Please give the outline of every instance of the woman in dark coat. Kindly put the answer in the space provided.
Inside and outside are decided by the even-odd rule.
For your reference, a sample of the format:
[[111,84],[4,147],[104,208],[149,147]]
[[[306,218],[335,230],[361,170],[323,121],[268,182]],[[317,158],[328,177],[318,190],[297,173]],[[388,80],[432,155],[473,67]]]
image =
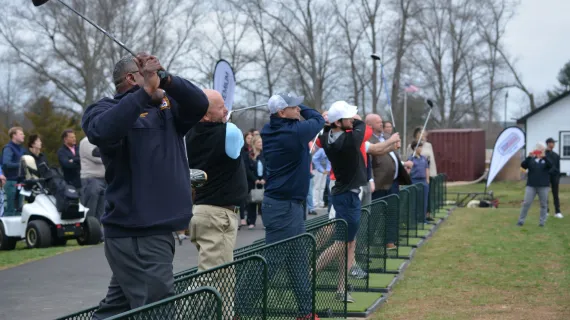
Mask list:
[[32,156],[35,160],[36,164],[36,168],[40,169],[40,166],[42,163],[49,167],[47,160],[45,156],[41,151],[42,147],[42,142],[39,135],[35,134],[33,134],[29,136],[27,145],[28,149],[25,154],[28,155]]
[[[246,166],[246,171],[249,191],[258,188],[263,188],[265,183],[265,161],[263,157],[261,136],[257,135],[251,139],[251,151],[247,159]],[[249,230],[254,228],[258,214],[261,214],[261,203],[249,203],[247,207],[247,222]]]

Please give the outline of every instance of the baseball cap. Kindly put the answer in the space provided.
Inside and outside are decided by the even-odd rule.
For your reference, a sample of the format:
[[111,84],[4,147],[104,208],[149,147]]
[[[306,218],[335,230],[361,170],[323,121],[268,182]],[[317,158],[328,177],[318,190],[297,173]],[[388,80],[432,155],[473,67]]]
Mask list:
[[547,145],[549,143],[554,143],[558,141],[556,140],[555,140],[552,138],[548,138],[546,141]]
[[268,109],[270,114],[274,114],[286,108],[300,105],[304,101],[304,96],[297,96],[292,93],[280,93],[270,97],[268,101]]
[[331,106],[328,111],[328,119],[330,123],[343,119],[352,118],[357,114],[358,107],[349,104],[345,101],[335,101]]

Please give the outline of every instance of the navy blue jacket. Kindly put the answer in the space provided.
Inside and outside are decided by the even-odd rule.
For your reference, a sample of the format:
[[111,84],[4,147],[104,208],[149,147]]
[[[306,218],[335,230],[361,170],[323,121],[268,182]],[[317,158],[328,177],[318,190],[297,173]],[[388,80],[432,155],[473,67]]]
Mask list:
[[550,187],[550,177],[549,173],[552,165],[548,157],[544,157],[537,162],[535,157],[527,157],[521,164],[522,169],[528,169],[527,180],[527,186],[534,187]]
[[61,166],[65,181],[79,190],[81,187],[81,181],[80,177],[81,165],[80,160],[79,149],[78,145],[74,146],[75,152],[75,156],[71,151],[66,145],[63,145],[57,152],[58,159]]
[[90,142],[99,147],[102,160],[106,170],[105,179],[107,183],[105,212],[101,219],[105,229],[105,237],[124,237],[166,234],[178,230],[186,229],[192,216],[191,185],[183,137],[205,115],[209,103],[203,91],[188,81],[172,75],[171,83],[165,90],[167,94],[165,101],[161,106],[151,105],[151,98],[143,89],[136,86],[130,90],[113,98],[105,98],[88,107],[82,119],[82,126]]
[[294,200],[303,201],[307,197],[310,180],[310,164],[309,143],[319,132],[323,127],[325,122],[320,113],[301,104],[301,116],[306,120],[302,121],[271,116],[270,123],[265,125],[261,131],[267,178],[264,195],[277,200]]
[[22,156],[25,152],[25,149],[20,145],[15,144],[15,143],[11,141],[2,149],[2,158],[0,162],[2,165],[2,171],[7,180],[11,180],[15,181],[18,179],[19,173],[20,161]]

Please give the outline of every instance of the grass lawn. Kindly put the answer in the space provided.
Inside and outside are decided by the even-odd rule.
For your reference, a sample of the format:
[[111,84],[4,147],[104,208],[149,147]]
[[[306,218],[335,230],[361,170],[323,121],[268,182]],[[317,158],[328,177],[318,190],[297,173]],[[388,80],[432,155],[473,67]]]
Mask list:
[[[418,250],[402,281],[397,284],[390,299],[371,319],[404,319],[517,319],[570,319],[570,214],[563,219],[556,219],[550,216],[544,228],[538,228],[538,200],[533,204],[524,227],[515,226],[524,192],[524,182],[518,183],[493,183],[490,188],[500,200],[499,210],[458,208],[427,243]],[[560,185],[561,206],[570,212],[570,185]],[[448,192],[484,191],[484,184],[449,188]]]
[[41,249],[28,249],[26,246],[25,241],[20,241],[18,242],[15,250],[7,251],[0,251],[0,270],[2,270],[29,262],[45,258],[66,252],[80,249],[82,247],[77,244],[76,240],[69,240],[66,246],[45,248]]

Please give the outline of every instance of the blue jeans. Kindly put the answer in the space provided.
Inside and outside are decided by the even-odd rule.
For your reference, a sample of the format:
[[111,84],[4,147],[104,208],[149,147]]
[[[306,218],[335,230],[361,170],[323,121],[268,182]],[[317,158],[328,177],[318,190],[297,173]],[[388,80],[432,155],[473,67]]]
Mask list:
[[[310,259],[304,256],[309,253],[307,248],[287,248],[290,250],[280,250],[278,245],[272,249],[266,251],[266,258],[268,265],[268,277],[270,282],[280,270],[282,266],[285,267],[296,298],[299,309],[300,316],[308,315],[312,309],[312,297],[309,276],[310,268],[309,264]],[[278,200],[265,196],[262,203],[263,223],[266,228],[266,244],[270,244],[296,236],[305,233],[304,211],[301,201],[289,200]]]
[[23,197],[18,194],[16,186],[17,182],[13,180],[8,180],[5,185],[4,189],[6,196],[6,209],[4,212],[4,216],[16,216],[21,214],[15,210],[22,207]]

